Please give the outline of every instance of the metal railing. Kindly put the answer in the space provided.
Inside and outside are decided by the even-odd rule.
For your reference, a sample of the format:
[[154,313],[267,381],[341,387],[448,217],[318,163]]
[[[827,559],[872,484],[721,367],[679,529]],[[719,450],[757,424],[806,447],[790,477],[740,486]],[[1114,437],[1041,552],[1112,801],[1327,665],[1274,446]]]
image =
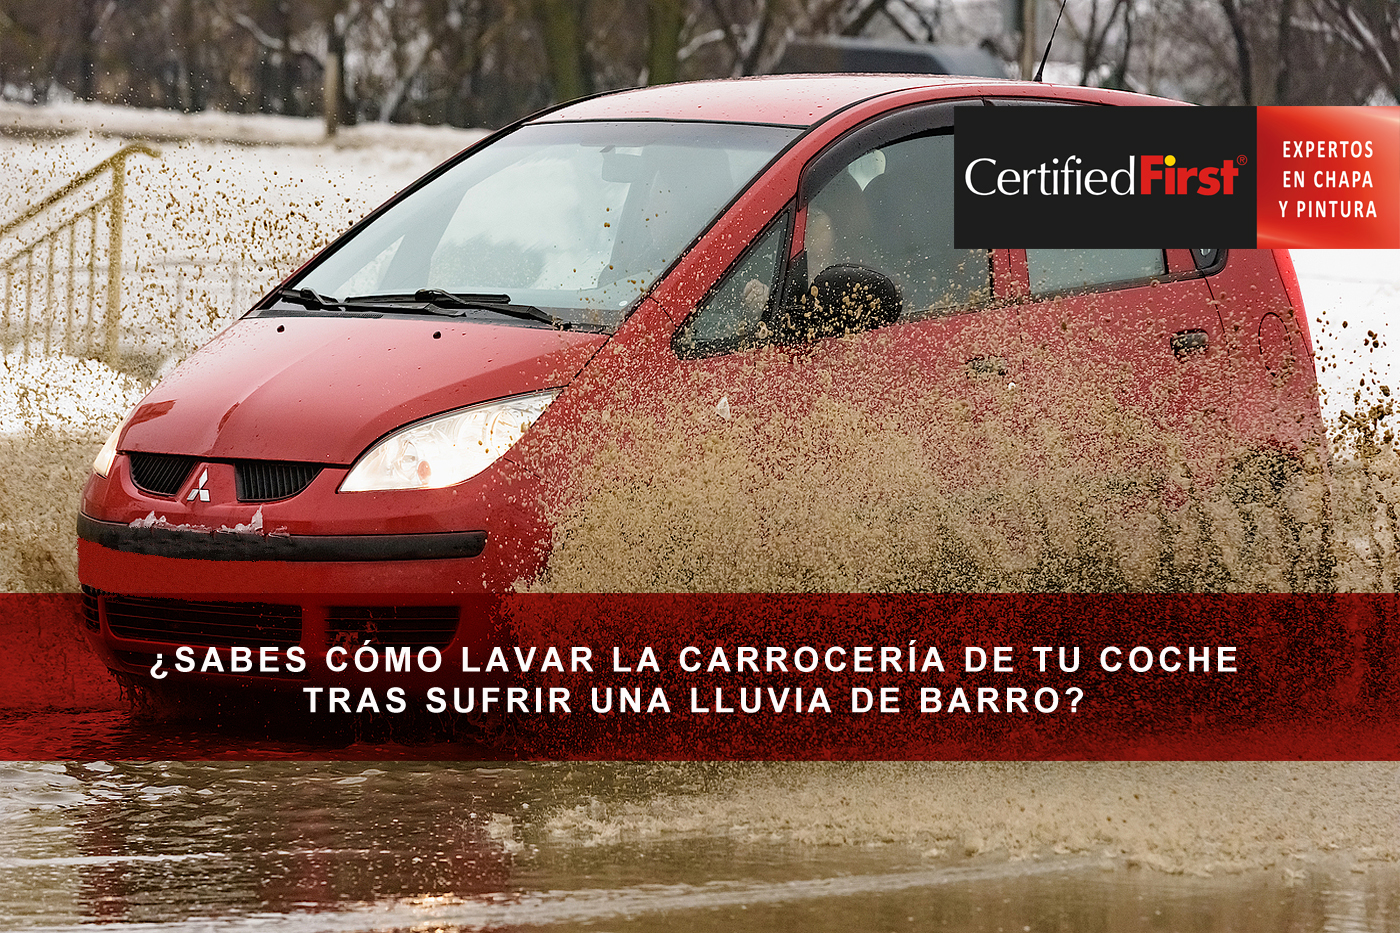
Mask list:
[[126,159],[137,154],[159,159],[159,152],[142,143],[129,144],[41,200],[0,228],[0,273],[3,277],[3,303],[0,313],[0,342],[7,357],[16,351],[27,360],[31,355],[60,353],[103,360],[118,369],[122,306],[122,243],[125,202]]
[[270,282],[269,263],[246,258],[239,250],[232,255],[203,256],[170,252],[136,257],[123,266],[125,310],[121,322],[120,348],[123,367],[147,375],[184,359],[246,309],[245,302],[257,298]]

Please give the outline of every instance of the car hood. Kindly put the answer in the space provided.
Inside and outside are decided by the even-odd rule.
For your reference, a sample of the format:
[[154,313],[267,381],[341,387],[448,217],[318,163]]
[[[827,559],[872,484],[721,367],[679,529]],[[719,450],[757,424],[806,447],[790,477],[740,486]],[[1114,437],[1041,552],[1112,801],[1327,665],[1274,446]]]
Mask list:
[[567,384],[607,339],[605,335],[559,331],[543,328],[388,315],[381,318],[310,317],[250,318],[237,322],[163,380],[133,411],[118,447],[122,450],[196,455],[213,459],[257,459],[349,464],[376,440],[400,426],[431,415],[485,401]]

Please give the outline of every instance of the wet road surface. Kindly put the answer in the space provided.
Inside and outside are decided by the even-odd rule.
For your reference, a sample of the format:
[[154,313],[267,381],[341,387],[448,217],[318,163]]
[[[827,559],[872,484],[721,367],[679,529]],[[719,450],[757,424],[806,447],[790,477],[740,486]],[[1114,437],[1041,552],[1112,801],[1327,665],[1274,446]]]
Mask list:
[[[1124,847],[1122,838],[1086,838],[1073,822],[1061,822],[1059,843],[1008,850],[993,828],[985,839],[893,830],[878,811],[908,809],[912,827],[926,818],[909,782],[960,807],[986,807],[989,826],[1009,822],[1018,801],[992,799],[1019,785],[1026,801],[1086,768],[1117,781],[1087,791],[1106,799],[1113,790],[1141,785],[1144,795],[1181,781],[1211,786],[1216,807],[1238,806],[1218,790],[1260,778],[1260,772],[1205,770],[1193,765],[956,765],[898,766],[587,764],[490,765],[399,762],[91,762],[0,765],[0,929],[217,930],[355,931],[366,930],[952,930],[996,933],[1093,930],[1378,931],[1400,929],[1400,874],[1382,847],[1299,841],[1225,871],[1207,830],[1185,846],[1183,860],[1159,871],[1149,853],[1166,850],[1164,838]],[[1310,781],[1393,780],[1393,769],[1357,775],[1367,765],[1335,765],[1289,772]],[[1267,817],[1246,815],[1234,833],[1273,833]],[[1373,815],[1394,823],[1388,796]],[[967,798],[970,784],[987,789],[982,801]],[[813,809],[805,801],[815,793],[829,795]],[[834,810],[866,808],[855,818]]]

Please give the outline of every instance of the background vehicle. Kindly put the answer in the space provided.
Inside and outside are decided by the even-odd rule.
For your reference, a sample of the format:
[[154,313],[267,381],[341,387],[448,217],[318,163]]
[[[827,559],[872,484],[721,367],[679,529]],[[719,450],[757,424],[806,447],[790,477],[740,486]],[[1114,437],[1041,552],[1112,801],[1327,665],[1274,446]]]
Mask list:
[[[1261,585],[1298,585],[1297,573],[1326,575],[1304,557],[1325,523],[1322,498],[1308,489],[1326,461],[1308,328],[1287,253],[1202,249],[1092,250],[955,249],[952,244],[952,123],[956,105],[1171,103],[1117,92],[969,79],[871,75],[788,77],[661,87],[595,97],[540,114],[483,141],[376,212],[153,390],[111,437],[83,494],[79,552],[90,636],[113,671],[138,678],[182,644],[221,659],[189,673],[230,683],[401,682],[383,671],[325,674],[326,652],[365,643],[457,654],[493,642],[491,596],[539,573],[553,545],[553,526],[581,467],[635,425],[656,426],[686,408],[777,423],[801,420],[821,394],[860,419],[917,429],[935,408],[959,413],[930,454],[955,487],[999,514],[1022,510],[994,444],[1083,419],[1086,385],[1107,389],[1093,404],[1129,416],[1096,436],[1094,450],[1114,460],[1097,475],[1121,487],[1114,470],[1152,460],[1129,498],[1180,502],[1213,488],[1244,531],[1217,585],[1239,585],[1234,568],[1257,558],[1272,568]],[[227,648],[269,646],[269,669],[235,671]],[[1010,444],[1030,461],[1059,456],[1037,445]],[[287,669],[292,647],[311,659],[303,671]]]

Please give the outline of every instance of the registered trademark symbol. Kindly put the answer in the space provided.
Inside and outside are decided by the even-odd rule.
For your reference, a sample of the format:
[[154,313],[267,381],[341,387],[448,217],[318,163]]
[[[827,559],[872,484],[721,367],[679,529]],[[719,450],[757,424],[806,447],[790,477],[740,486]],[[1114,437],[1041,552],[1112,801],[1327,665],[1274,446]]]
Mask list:
[[1244,165],[1248,163],[1248,159],[1247,155],[1242,154],[1238,156],[1237,155],[1236,160],[1237,164]]

